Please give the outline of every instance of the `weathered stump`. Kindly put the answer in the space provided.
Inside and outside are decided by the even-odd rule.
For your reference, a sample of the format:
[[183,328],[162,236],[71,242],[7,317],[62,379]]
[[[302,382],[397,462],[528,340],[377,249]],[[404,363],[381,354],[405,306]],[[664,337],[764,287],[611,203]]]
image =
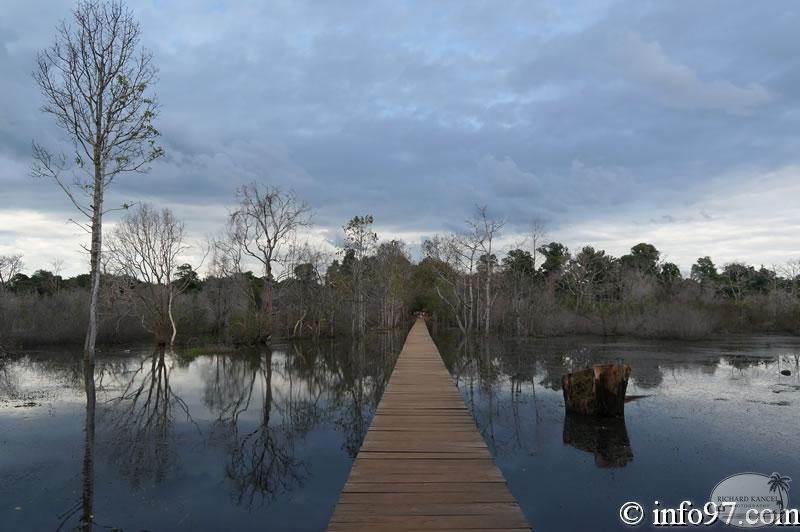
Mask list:
[[624,415],[625,394],[631,370],[630,366],[623,364],[600,364],[580,371],[565,375],[561,378],[566,410],[569,413],[593,416],[619,416]]

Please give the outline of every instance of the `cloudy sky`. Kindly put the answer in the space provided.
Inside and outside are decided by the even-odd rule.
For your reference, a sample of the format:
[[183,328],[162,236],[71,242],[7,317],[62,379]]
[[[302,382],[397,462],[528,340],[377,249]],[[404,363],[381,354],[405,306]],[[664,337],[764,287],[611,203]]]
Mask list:
[[[381,237],[402,237],[412,246],[433,233],[458,229],[478,203],[506,221],[504,244],[516,242],[533,219],[546,220],[549,237],[574,249],[589,243],[618,255],[639,241],[651,242],[686,271],[698,256],[711,255],[719,264],[735,260],[772,266],[800,256],[800,4],[793,1],[588,1],[584,2],[490,1],[275,1],[131,0],[129,4],[142,24],[143,44],[153,52],[160,71],[156,91],[163,110],[157,122],[167,154],[147,175],[124,176],[110,193],[109,202],[146,201],[173,209],[196,239],[219,230],[233,204],[236,186],[255,180],[293,189],[315,209],[315,238],[336,242],[342,224],[355,214],[373,213]],[[67,221],[74,214],[67,199],[52,184],[29,178],[32,140],[56,147],[62,138],[49,117],[37,111],[42,102],[31,77],[37,51],[52,42],[54,25],[69,14],[69,0],[4,0],[0,22],[0,254],[24,253],[27,269],[48,268],[53,259],[65,260],[65,273],[84,272],[86,259],[79,250],[85,235]]]

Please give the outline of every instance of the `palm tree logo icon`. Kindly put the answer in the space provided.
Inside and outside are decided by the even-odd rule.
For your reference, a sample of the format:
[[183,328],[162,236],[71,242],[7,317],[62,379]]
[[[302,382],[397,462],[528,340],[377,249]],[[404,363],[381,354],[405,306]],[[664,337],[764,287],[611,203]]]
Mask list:
[[790,484],[792,478],[781,476],[778,472],[773,472],[770,476],[768,482],[770,492],[776,492],[779,498],[780,510],[784,510],[788,501],[789,482]]

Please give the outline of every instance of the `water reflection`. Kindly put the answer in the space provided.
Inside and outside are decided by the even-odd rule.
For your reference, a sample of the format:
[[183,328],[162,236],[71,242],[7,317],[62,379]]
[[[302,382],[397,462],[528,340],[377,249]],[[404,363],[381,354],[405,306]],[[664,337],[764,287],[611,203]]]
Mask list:
[[595,465],[601,468],[608,468],[623,467],[633,460],[633,455],[624,417],[614,417],[596,418],[569,414],[564,416],[563,442],[576,448],[593,454]]
[[[800,338],[741,337],[703,342],[676,342],[578,337],[535,339],[477,339],[469,342],[444,334],[435,338],[447,366],[519,504],[537,530],[619,530],[618,509],[623,502],[633,500],[706,500],[713,487],[729,474],[745,471],[797,471],[800,466],[794,443],[800,441],[800,415],[796,408],[800,392]],[[624,418],[593,419],[565,415],[560,376],[595,364],[625,362],[632,367]]]
[[108,386],[109,396],[103,404],[102,420],[104,436],[102,446],[132,485],[137,488],[143,480],[152,480],[157,483],[164,479],[171,464],[177,460],[176,453],[170,434],[175,421],[174,416],[176,408],[188,422],[192,421],[187,403],[175,392],[170,384],[170,377],[175,364],[172,354],[168,357],[164,347],[157,347],[149,356],[144,356],[134,370],[104,367],[103,381],[112,380]]
[[83,457],[81,475],[81,496],[79,502],[59,516],[61,520],[57,530],[65,528],[70,521],[77,516],[79,521],[74,528],[83,531],[91,531],[94,526],[93,504],[94,498],[94,463],[95,429],[96,395],[94,364],[84,364],[83,369],[84,377],[83,381],[86,398],[86,404],[84,422],[84,434]]
[[[239,362],[246,371],[233,371],[230,375],[235,378],[221,381],[233,386],[231,390],[222,393],[230,399],[228,403],[223,405],[216,420],[214,429],[223,439],[230,457],[226,469],[226,475],[233,483],[236,502],[250,509],[256,501],[273,500],[282,493],[300,485],[307,474],[306,465],[295,453],[296,441],[314,424],[305,422],[297,423],[292,413],[296,411],[292,403],[292,373],[287,371],[289,387],[282,410],[275,418],[273,411],[279,408],[274,402],[273,385],[273,352],[265,347],[261,354]],[[252,429],[246,424],[239,422],[241,416],[248,411],[254,400],[258,409],[258,421]],[[235,380],[237,376],[244,378],[239,381]]]
[[[154,350],[108,353],[97,358],[97,367],[82,371],[80,355],[65,353],[31,353],[0,367],[0,428],[5,440],[0,458],[0,499],[16,502],[0,508],[0,522],[9,529],[104,529],[109,523],[128,529],[262,529],[265,518],[300,531],[323,529],[367,430],[402,342],[388,335],[358,343],[338,342],[299,344],[216,355]],[[14,462],[3,458],[16,453]]]

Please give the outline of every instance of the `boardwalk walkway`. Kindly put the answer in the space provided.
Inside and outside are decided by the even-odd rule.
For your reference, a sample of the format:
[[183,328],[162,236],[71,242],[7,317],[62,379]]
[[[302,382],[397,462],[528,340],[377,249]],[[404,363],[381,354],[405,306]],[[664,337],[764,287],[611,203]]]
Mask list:
[[411,329],[364,442],[356,459],[329,524],[328,531],[421,530],[531,530],[510,492],[453,383],[429,334],[424,321],[419,319]]

